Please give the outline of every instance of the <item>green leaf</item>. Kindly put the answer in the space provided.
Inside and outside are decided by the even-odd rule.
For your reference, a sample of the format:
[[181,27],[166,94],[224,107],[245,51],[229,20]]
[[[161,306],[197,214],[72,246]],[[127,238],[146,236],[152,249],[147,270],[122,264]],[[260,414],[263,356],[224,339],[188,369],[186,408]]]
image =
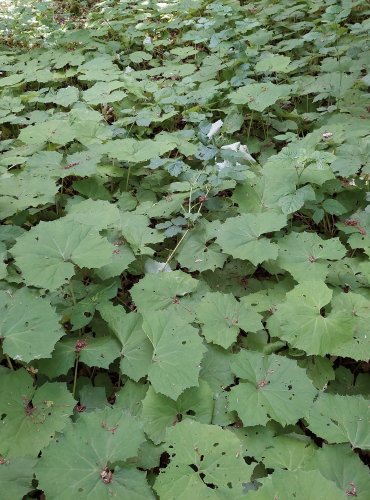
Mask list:
[[368,327],[370,316],[370,307],[369,300],[361,295],[350,292],[347,294],[340,294],[335,296],[332,302],[333,311],[340,313],[341,312],[352,318],[352,327],[349,339],[338,344],[335,350],[335,354],[339,356],[348,357],[357,360],[362,360],[367,361],[370,357],[370,337],[368,334]]
[[221,247],[223,251],[237,258],[248,260],[256,266],[266,260],[272,259],[276,259],[278,255],[278,246],[267,238],[261,237],[262,234],[269,233],[280,229],[286,225],[286,216],[271,212],[266,213],[252,214],[243,214],[237,217],[228,218],[222,225],[218,231],[217,242]]
[[67,121],[61,120],[50,120],[43,123],[38,123],[34,125],[31,125],[21,130],[19,138],[22,142],[29,145],[51,143],[61,145],[63,146],[75,139],[76,133],[71,125]]
[[18,174],[1,178],[0,187],[0,218],[4,219],[23,210],[48,204],[54,204],[55,198],[58,188],[54,180],[45,174],[35,175],[29,172],[22,172]]
[[0,242],[0,279],[2,279],[6,277],[7,273],[7,266],[5,262],[7,256],[7,252],[5,244]]
[[328,240],[324,240],[315,233],[310,233],[304,232],[302,233],[291,233],[279,240],[279,256],[277,263],[291,274],[296,281],[300,282],[310,280],[324,281],[328,273],[329,265],[329,260],[341,260],[346,254],[346,250],[337,237]]
[[214,243],[209,244],[209,240],[213,239],[215,235],[216,224],[210,223],[204,221],[191,230],[180,247],[176,257],[182,266],[187,268],[191,271],[198,271],[202,272],[206,270],[214,270],[217,268],[222,268],[226,260],[227,256],[221,252],[220,246]]
[[92,149],[88,149],[83,151],[79,151],[67,156],[65,162],[62,173],[61,172],[60,177],[67,177],[73,175],[81,177],[86,176],[90,176],[94,175],[97,171],[97,167],[101,159],[101,154],[97,153]]
[[90,337],[90,336],[70,338],[67,337],[58,342],[50,360],[41,360],[39,367],[40,372],[45,373],[50,379],[67,373],[74,363],[76,358],[76,353],[78,353],[78,359],[88,366],[108,369],[110,364],[120,355],[119,344],[117,340],[111,336],[107,335],[99,337]]
[[69,417],[72,413],[75,402],[71,394],[67,389],[65,384],[60,382],[46,383],[38,388],[33,388],[33,379],[24,369],[18,371],[0,375],[0,389],[2,396],[0,404],[0,411],[4,416],[0,430],[0,455],[7,457],[21,457],[27,455],[36,457],[40,450],[46,447],[53,438],[56,432],[61,432],[69,422]]
[[121,212],[121,216],[120,223],[116,226],[122,233],[123,236],[130,246],[135,254],[150,255],[154,255],[154,250],[147,245],[155,244],[164,240],[164,236],[157,230],[150,227],[149,228],[150,220],[147,216],[126,212]]
[[129,56],[130,60],[135,63],[140,63],[144,61],[147,61],[152,59],[152,56],[146,52],[142,51],[135,51],[137,52],[132,52]]
[[333,362],[329,359],[325,357],[311,356],[297,362],[299,366],[306,369],[307,374],[317,389],[324,389],[328,383],[330,381],[335,379],[335,373],[333,367]]
[[84,91],[82,97],[84,101],[91,105],[95,105],[111,103],[122,100],[127,94],[123,91],[118,89],[125,86],[123,82],[115,81],[109,82],[98,82],[88,89]]
[[153,347],[152,362],[148,372],[148,377],[155,391],[176,400],[183,391],[190,387],[198,386],[198,380],[200,365],[205,349],[197,329],[186,323],[173,311],[163,311],[159,313],[152,312],[150,316],[144,319],[143,328]]
[[68,220],[59,219],[51,222],[41,222],[26,233],[18,238],[16,244],[11,251],[16,259],[16,264],[20,269],[27,284],[52,290],[57,289],[75,274],[75,266],[91,268],[99,268],[111,262],[114,247],[103,238],[99,234],[94,228]]
[[172,272],[162,272],[154,274],[148,274],[132,287],[130,292],[133,300],[139,311],[145,318],[153,314],[168,311],[176,311],[184,317],[192,316],[192,312],[187,309],[186,302],[183,306],[184,297],[195,290],[198,285],[198,281],[181,271],[174,271]]
[[219,347],[209,344],[208,346],[202,362],[202,368],[200,374],[201,378],[205,380],[215,393],[219,392],[233,383],[234,379],[231,369],[230,364],[233,359],[233,354]]
[[12,293],[4,291],[0,291],[0,335],[3,339],[3,351],[14,359],[28,363],[35,359],[46,358],[50,357],[56,343],[62,336],[64,332],[59,323],[59,318],[54,309],[50,304],[49,299],[34,295],[29,288],[23,288]]
[[[241,444],[236,436],[227,430],[223,430],[217,426],[212,426],[185,419],[167,431],[166,447],[171,454],[171,463],[159,475],[154,485],[155,490],[161,498],[177,498],[181,500],[185,500],[190,498],[211,500],[225,498],[238,498],[243,492],[243,483],[250,479],[253,466],[249,466],[243,461]],[[214,485],[213,488],[207,485]]]
[[329,480],[334,482],[337,486],[348,497],[354,496],[360,500],[367,500],[368,493],[370,486],[370,479],[368,469],[355,452],[347,445],[325,445],[316,452],[305,466],[306,470],[318,470],[322,476]]
[[128,379],[125,383],[122,389],[116,393],[115,408],[120,408],[134,416],[141,415],[142,409],[142,402],[148,389],[149,384],[143,384],[132,381]]
[[[305,281],[286,294],[286,302],[278,306],[277,311],[271,319],[271,334],[287,341],[292,346],[303,350],[308,354],[314,354],[323,356],[329,353],[335,354],[341,344],[349,342],[352,338],[352,330],[354,321],[351,314],[345,311],[336,310],[329,313],[322,314],[322,309],[330,303],[333,292],[322,281]],[[277,322],[278,328],[274,328],[274,321]]]
[[316,449],[311,440],[305,436],[295,435],[291,435],[281,435],[273,438],[262,454],[262,461],[267,468],[278,470],[287,470],[291,471],[299,469],[306,469],[306,464],[314,456]]
[[336,486],[333,482],[326,479],[317,471],[304,471],[299,470],[295,471],[280,471],[276,472],[262,480],[262,487],[256,491],[252,491],[247,494],[251,500],[263,500],[279,498],[285,499],[292,498],[302,498],[309,500],[323,499],[338,500],[344,500],[343,493]]
[[[102,284],[92,284],[94,283],[85,284],[77,280],[71,280],[69,286],[59,292],[60,301],[57,302],[58,312],[63,313],[63,322],[69,321],[71,324],[71,330],[74,331],[82,328],[89,324],[92,320],[96,309],[99,304],[104,303],[116,296],[118,289],[118,281],[114,281],[106,282]],[[68,294],[66,298],[66,291]]]
[[73,86],[68,86],[60,89],[56,92],[50,91],[43,99],[42,97],[42,102],[49,103],[54,103],[61,106],[65,107],[69,107],[73,104],[79,100],[79,93],[80,95],[79,89]]
[[143,410],[142,415],[144,423],[144,429],[146,433],[154,443],[158,444],[165,440],[166,429],[185,418],[189,418],[205,424],[211,424],[214,406],[213,394],[210,388],[206,382],[199,380],[199,387],[187,389],[176,401],[156,393],[150,386],[143,401]]
[[232,294],[224,294],[216,292],[217,293],[208,293],[205,295],[196,311],[198,321],[203,324],[202,333],[208,342],[214,343],[226,348],[230,347],[237,339],[240,329],[246,332],[255,332],[263,328],[261,321],[261,316],[257,313],[236,301]]
[[176,142],[171,142],[166,138],[156,140],[146,139],[140,141],[132,138],[128,138],[116,140],[112,144],[112,148],[106,149],[109,156],[118,160],[127,162],[138,163],[144,162],[162,155],[176,148]]
[[0,87],[6,87],[16,85],[24,80],[24,75],[22,74],[13,74],[6,77],[2,77],[0,80]]
[[317,435],[323,438],[329,443],[350,443],[353,448],[359,448],[365,450],[370,449],[370,436],[368,431],[370,420],[370,409],[367,401],[361,396],[345,396],[326,394],[322,394],[314,403],[307,418],[309,429]]
[[145,440],[144,434],[135,418],[119,410],[108,408],[81,415],[76,424],[71,424],[64,436],[54,440],[42,456],[36,468],[36,475],[39,480],[39,485],[48,496],[65,500],[78,496],[82,496],[97,500],[109,499],[113,496],[120,498],[129,498],[135,500],[144,500],[152,498],[144,473],[121,463],[128,459],[136,456],[140,446]]
[[245,426],[263,425],[270,420],[274,420],[284,425],[296,423],[299,419],[307,415],[317,392],[303,369],[298,367],[295,361],[274,354],[266,355],[251,351],[244,350],[235,356],[232,365],[232,370],[242,381],[229,392],[229,408],[236,411]]
[[256,426],[240,428],[235,427],[231,429],[240,440],[243,447],[243,456],[252,456],[261,461],[265,451],[269,449],[273,440],[277,433],[274,429],[275,423],[271,422],[263,426]]
[[278,201],[278,205],[281,209],[284,214],[294,213],[304,206],[305,201],[310,201],[315,200],[315,193],[311,185],[306,185],[294,191],[294,192],[281,197]]
[[285,56],[276,54],[271,54],[264,57],[259,60],[256,65],[254,69],[257,72],[261,72],[270,73],[275,72],[286,73],[290,71],[288,67],[290,63],[290,57]]
[[107,323],[116,336],[121,345],[120,353],[121,357],[120,366],[121,372],[136,381],[147,375],[152,360],[153,348],[142,327],[142,317],[137,313],[131,313],[127,314],[122,307],[109,304],[102,304],[98,309],[102,317]]
[[13,458],[2,463],[0,467],[0,486],[4,500],[12,500],[16,498],[23,498],[27,493],[33,489],[32,482],[34,474],[34,468],[37,459],[29,457],[20,457],[16,458]]
[[105,229],[118,223],[120,214],[118,208],[114,204],[107,202],[109,201],[87,199],[72,205],[68,208],[67,215],[64,219],[64,221],[68,220],[72,220],[80,224],[93,227],[99,231]]
[[247,104],[250,109],[261,112],[270,106],[274,104],[280,99],[288,97],[293,91],[293,87],[289,85],[277,85],[268,81],[267,83],[253,83],[240,88],[230,94],[229,97],[230,101],[234,104]]

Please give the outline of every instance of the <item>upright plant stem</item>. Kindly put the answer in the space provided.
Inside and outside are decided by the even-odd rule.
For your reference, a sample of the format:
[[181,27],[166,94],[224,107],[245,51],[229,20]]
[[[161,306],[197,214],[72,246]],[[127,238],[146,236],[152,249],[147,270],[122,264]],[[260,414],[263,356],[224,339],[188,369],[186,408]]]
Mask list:
[[7,361],[7,363],[10,369],[14,371],[14,368],[12,363],[11,360],[7,354],[5,354],[5,357]]
[[74,398],[75,396],[76,388],[78,372],[79,355],[80,354],[76,353],[75,363],[74,376],[73,387],[73,391],[72,392]]

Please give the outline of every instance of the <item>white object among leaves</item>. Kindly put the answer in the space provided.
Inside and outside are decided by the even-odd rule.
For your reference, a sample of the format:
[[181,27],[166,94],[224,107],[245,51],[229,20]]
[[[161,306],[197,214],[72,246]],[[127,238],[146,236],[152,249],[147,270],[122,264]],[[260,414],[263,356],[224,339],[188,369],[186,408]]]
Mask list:
[[223,124],[223,120],[219,120],[217,121],[211,125],[211,127],[207,135],[208,139],[210,139],[219,131]]
[[159,262],[152,259],[148,258],[145,263],[145,272],[148,273],[168,272],[172,271],[171,267],[167,264],[163,262]]
[[236,142],[231,144],[222,146],[221,149],[228,150],[230,150],[241,153],[245,159],[253,163],[257,162],[256,161],[250,154],[246,145],[242,145],[240,142]]

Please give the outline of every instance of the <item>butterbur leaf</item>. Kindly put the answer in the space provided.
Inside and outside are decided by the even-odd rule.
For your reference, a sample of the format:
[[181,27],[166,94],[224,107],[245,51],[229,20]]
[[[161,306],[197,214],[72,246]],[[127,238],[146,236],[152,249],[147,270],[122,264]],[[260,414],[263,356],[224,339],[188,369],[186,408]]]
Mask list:
[[100,231],[118,223],[120,214],[117,206],[106,201],[100,200],[94,200],[88,199],[72,205],[68,210],[67,217],[63,220],[72,220],[78,223],[92,227]]
[[216,292],[217,293],[207,293],[203,298],[199,306],[196,311],[198,321],[203,324],[202,332],[208,342],[214,343],[226,348],[230,347],[236,340],[241,328],[246,332],[255,332],[262,329],[261,316],[257,313],[238,302],[232,294],[224,294]]
[[309,429],[329,443],[350,443],[353,448],[359,448],[365,450],[370,450],[370,436],[369,432],[370,416],[370,410],[368,402],[361,396],[344,396],[328,394],[322,394],[314,403],[307,418]]
[[295,471],[278,471],[261,480],[262,486],[256,491],[252,491],[248,493],[248,497],[252,500],[263,500],[279,498],[285,499],[296,498],[300,498],[310,500],[324,499],[337,500],[342,500],[345,498],[342,491],[331,481],[325,478],[317,471],[304,471],[299,470]]
[[60,145],[65,145],[75,139],[76,133],[71,125],[66,120],[51,120],[44,122],[28,126],[20,131],[19,138],[22,142],[29,145],[34,144],[52,143]]
[[288,435],[275,436],[270,442],[262,454],[262,461],[267,468],[292,470],[303,469],[305,468],[307,462],[315,455],[316,447],[308,437],[297,435]]
[[4,291],[0,291],[0,335],[3,339],[3,351],[14,359],[28,363],[32,360],[37,359],[50,357],[56,343],[62,336],[64,332],[59,322],[59,318],[54,309],[50,304],[48,298],[39,297],[35,295],[27,288],[22,288],[12,294]]
[[37,364],[38,369],[39,373],[46,375],[50,379],[56,378],[61,375],[66,375],[70,368],[74,365],[76,358],[76,342],[66,342],[62,340],[56,344],[53,352],[51,358],[45,359],[41,359]]
[[79,89],[72,86],[68,86],[60,89],[56,92],[49,92],[45,97],[41,99],[43,103],[44,102],[49,103],[54,103],[61,106],[65,107],[69,107],[77,101],[79,97]]
[[222,250],[236,258],[247,260],[256,265],[270,259],[276,259],[278,255],[278,246],[267,238],[261,237],[262,234],[280,230],[286,223],[286,216],[278,213],[260,213],[258,214],[243,214],[239,216],[228,218],[221,226],[218,232],[217,243],[221,246]]
[[125,383],[122,389],[116,393],[115,408],[120,408],[134,416],[141,416],[142,408],[142,402],[148,389],[149,384],[143,384],[132,381],[128,379]]
[[16,259],[16,264],[20,269],[27,284],[51,290],[55,290],[75,274],[75,266],[91,268],[99,268],[111,262],[114,248],[108,241],[100,236],[97,230],[86,225],[69,220],[60,219],[50,222],[41,222],[19,238],[11,251]]
[[198,377],[201,366],[201,362],[205,349],[197,329],[186,323],[173,311],[163,311],[159,313],[152,313],[149,317],[144,319],[143,328],[153,347],[153,353],[148,373],[148,377],[155,391],[176,400],[183,391],[190,387],[198,386]]
[[278,72],[284,73],[289,72],[288,66],[290,62],[290,58],[286,56],[276,54],[272,54],[259,60],[254,68],[256,72],[263,72],[270,73],[275,72],[280,73]]
[[[308,354],[314,354],[323,356],[329,353],[334,354],[340,345],[352,340],[352,331],[354,320],[351,314],[347,311],[334,310],[324,315],[322,309],[330,303],[333,292],[322,281],[306,281],[287,293],[287,301],[277,307],[277,312],[271,317],[270,326],[270,333],[288,342],[292,346],[303,350]],[[275,331],[274,325],[278,325]]]
[[145,317],[149,316],[153,313],[157,312],[172,311],[181,311],[182,315],[188,316],[192,317],[192,313],[185,308],[182,304],[182,298],[196,289],[199,282],[189,275],[181,271],[175,271],[170,273],[163,272],[156,274],[148,274],[132,287],[131,292],[132,298],[140,313]]
[[7,459],[2,459],[4,462],[0,464],[0,486],[4,500],[10,500],[18,498],[22,498],[32,489],[32,482],[34,474],[34,469],[37,459],[32,457],[22,457]]
[[109,304],[103,304],[99,307],[99,311],[102,317],[107,323],[116,336],[121,345],[120,352],[121,357],[120,366],[121,372],[134,380],[139,381],[142,377],[146,376],[152,360],[153,348],[142,327],[142,317],[137,313],[131,313],[127,314],[122,307]]
[[23,210],[30,208],[54,203],[56,194],[58,189],[54,180],[47,175],[34,175],[27,172],[20,172],[22,173],[1,179],[0,188],[0,219],[4,219]]
[[113,497],[137,500],[143,500],[152,498],[144,473],[131,466],[122,464],[128,459],[137,456],[139,447],[145,440],[143,432],[138,421],[121,410],[108,408],[102,410],[81,414],[77,422],[70,425],[65,435],[54,440],[43,454],[36,468],[36,475],[39,480],[39,485],[48,496],[62,500],[67,500],[74,497],[87,497],[92,500],[109,500]]
[[60,175],[62,177],[67,177],[73,175],[81,177],[87,176],[91,176],[96,173],[98,165],[101,159],[101,155],[97,153],[92,150],[87,150],[83,151],[80,151],[67,156],[65,162],[63,169]]
[[0,242],[0,279],[2,279],[6,277],[7,273],[7,267],[5,261],[7,256],[7,252],[6,247],[4,243]]
[[142,414],[144,422],[144,429],[152,441],[157,444],[164,441],[166,429],[185,418],[190,418],[202,423],[210,424],[212,420],[214,405],[213,394],[210,388],[206,382],[199,380],[199,387],[189,388],[175,401],[163,395],[156,393],[150,386],[143,400],[143,410]]
[[360,500],[367,500],[370,487],[370,479],[368,469],[357,454],[347,444],[337,445],[325,445],[317,451],[305,465],[306,470],[318,470],[322,476],[329,480],[334,482],[337,486],[348,497],[354,497]]
[[67,373],[74,363],[76,358],[77,351],[79,355],[79,360],[88,366],[108,369],[110,365],[120,354],[118,341],[113,336],[106,335],[99,337],[94,337],[88,336],[82,337],[72,336],[72,338],[67,337],[58,342],[50,360],[49,359],[43,360],[39,363],[40,372],[45,374],[51,378]]
[[164,240],[164,236],[157,230],[149,227],[150,219],[144,215],[136,214],[128,212],[121,212],[120,221],[116,228],[121,231],[124,238],[128,243],[132,249],[135,255],[154,255],[154,250],[147,246]]
[[346,341],[344,341],[337,345],[333,353],[338,356],[349,357],[356,360],[362,360],[367,361],[370,357],[370,338],[368,326],[370,319],[370,304],[369,300],[360,294],[349,292],[350,293],[336,295],[332,301],[332,305],[333,311],[346,314],[348,318],[351,318],[352,327],[350,331],[350,338]]
[[88,89],[83,92],[83,100],[89,104],[94,105],[110,103],[122,100],[127,94],[123,91],[118,89],[125,86],[123,82],[115,81],[109,82],[98,82]]
[[202,361],[202,367],[200,375],[202,379],[206,380],[209,385],[215,393],[221,392],[222,389],[227,387],[233,383],[234,377],[230,367],[230,364],[233,359],[233,354],[221,348],[211,344],[207,345],[207,350]]
[[275,103],[279,99],[288,97],[291,93],[293,89],[291,85],[277,85],[268,81],[267,83],[254,83],[241,87],[234,92],[230,94],[229,99],[234,104],[247,104],[250,109],[262,112],[264,110]]
[[157,157],[176,148],[176,143],[169,140],[170,139],[156,140],[147,139],[140,141],[130,138],[115,140],[112,147],[109,150],[109,156],[117,159],[121,161],[136,163],[144,162]]
[[56,432],[60,432],[68,425],[69,417],[73,412],[75,401],[65,384],[60,382],[46,383],[38,388],[33,388],[33,379],[24,369],[4,374],[0,377],[0,390],[1,394],[0,409],[4,416],[0,430],[0,455],[6,457],[19,457],[27,455],[36,457],[40,450],[46,447],[53,438]]
[[317,392],[307,375],[304,369],[298,367],[295,361],[274,354],[266,355],[256,352],[244,350],[235,356],[231,366],[234,373],[240,379],[240,383],[229,392],[229,408],[236,411],[245,426],[263,425],[270,420],[274,420],[284,425],[296,423],[299,419],[307,415]]
[[183,267],[187,268],[191,271],[198,271],[202,272],[206,270],[214,270],[217,268],[222,268],[227,258],[218,245],[214,243],[209,243],[209,240],[213,239],[215,235],[215,224],[204,222],[200,222],[187,236],[181,245],[177,254],[177,259]]
[[315,193],[311,185],[305,185],[291,193],[281,197],[278,201],[278,204],[284,214],[289,214],[293,213],[297,211],[304,205],[305,201],[310,200],[315,200]]
[[235,426],[232,430],[241,441],[243,448],[243,456],[252,456],[261,461],[265,451],[269,448],[276,433],[274,429],[275,423],[271,422],[263,426],[257,426],[237,428]]
[[253,466],[247,465],[242,457],[242,447],[238,438],[232,433],[217,426],[199,423],[193,420],[184,420],[167,431],[166,448],[171,455],[171,463],[161,471],[154,485],[155,490],[161,498],[177,498],[181,500],[186,500],[190,498],[213,500],[224,498],[236,498],[243,493],[243,483],[247,482],[250,478]]
[[308,276],[311,281],[318,280],[325,280],[329,266],[329,260],[338,260],[343,258],[346,254],[346,250],[337,237],[329,240],[324,240],[315,233],[310,233],[304,232],[302,233],[291,233],[287,236],[279,240],[279,257],[277,263],[284,269],[288,270],[298,282],[307,281]]

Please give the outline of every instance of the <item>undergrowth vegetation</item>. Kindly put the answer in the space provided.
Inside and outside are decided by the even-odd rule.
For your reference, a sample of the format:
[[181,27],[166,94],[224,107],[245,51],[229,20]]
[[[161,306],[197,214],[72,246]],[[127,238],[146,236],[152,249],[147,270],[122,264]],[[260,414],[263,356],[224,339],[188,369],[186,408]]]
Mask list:
[[362,0],[163,1],[109,0],[102,2],[10,2],[0,22],[1,46],[0,271],[0,480],[2,500],[32,499],[224,500],[323,499],[370,498],[369,462],[370,252],[370,217],[368,186],[370,171],[370,76],[369,3]]

